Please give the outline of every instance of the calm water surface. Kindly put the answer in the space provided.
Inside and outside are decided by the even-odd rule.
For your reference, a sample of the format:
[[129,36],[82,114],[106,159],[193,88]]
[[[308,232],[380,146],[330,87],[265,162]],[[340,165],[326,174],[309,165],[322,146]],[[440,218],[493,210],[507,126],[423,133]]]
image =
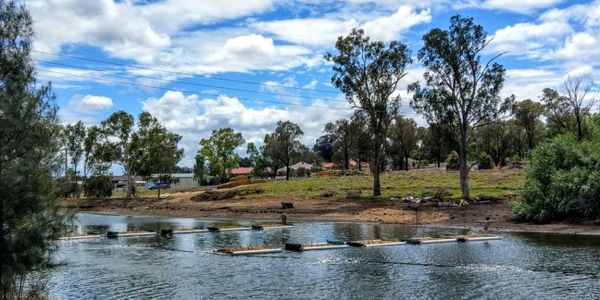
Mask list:
[[[102,239],[61,242],[55,259],[65,264],[54,269],[50,283],[52,299],[350,299],[534,299],[589,299],[600,298],[600,238],[576,236],[532,234],[503,234],[504,239],[500,241],[330,250],[243,257],[222,256],[206,253],[215,248],[242,245],[278,245],[285,239],[291,242],[317,242],[333,239],[345,240],[382,238],[393,239],[432,234],[452,234],[458,231],[407,227],[396,225],[350,223],[296,223],[293,228],[279,230],[189,234],[177,235],[171,239],[151,237],[120,238],[116,240]],[[115,216],[80,214],[78,220],[79,232],[96,232],[170,228],[178,229],[209,226],[220,222],[195,219]],[[248,222],[237,222],[243,225],[253,224]]]

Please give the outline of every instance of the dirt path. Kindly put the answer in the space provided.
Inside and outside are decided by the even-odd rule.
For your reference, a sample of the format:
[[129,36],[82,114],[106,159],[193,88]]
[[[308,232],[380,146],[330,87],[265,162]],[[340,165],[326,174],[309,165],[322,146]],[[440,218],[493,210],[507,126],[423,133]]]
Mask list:
[[[377,222],[448,227],[458,227],[476,229],[482,228],[485,217],[490,215],[491,221],[490,229],[496,231],[518,231],[600,235],[600,225],[549,224],[541,225],[515,222],[511,220],[510,205],[502,201],[489,204],[474,204],[464,207],[437,207],[437,205],[421,205],[416,212],[414,204],[388,201],[348,200],[339,200],[332,198],[283,197],[267,198],[237,196],[231,199],[200,201],[191,200],[203,192],[174,193],[166,199],[146,198],[128,200],[124,199],[104,200],[81,200],[77,202],[64,202],[63,205],[73,207],[83,211],[137,215],[146,215],[244,220],[268,220],[279,221],[284,213],[289,221],[336,221]],[[294,202],[294,209],[282,209],[281,202]]]

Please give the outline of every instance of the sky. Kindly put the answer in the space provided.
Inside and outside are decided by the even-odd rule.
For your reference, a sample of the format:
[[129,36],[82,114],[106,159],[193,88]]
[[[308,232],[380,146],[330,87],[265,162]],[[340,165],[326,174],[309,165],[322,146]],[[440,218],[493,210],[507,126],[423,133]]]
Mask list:
[[[422,35],[434,28],[448,29],[450,17],[457,14],[474,18],[475,23],[482,25],[492,40],[485,52],[487,58],[503,53],[498,60],[507,70],[502,96],[514,95],[519,99],[538,99],[544,87],[558,88],[568,75],[579,75],[591,81],[597,79],[600,62],[600,1],[522,0],[471,0],[457,1],[435,0],[360,0],[338,1],[252,0],[238,1],[216,0],[93,0],[23,0],[34,20],[35,39],[32,54],[40,82],[51,82],[60,109],[59,116],[64,124],[81,120],[88,126],[97,124],[115,111],[123,110],[135,116],[144,110],[152,113],[170,130],[181,135],[185,156],[180,165],[191,166],[201,138],[208,137],[213,129],[229,127],[242,133],[246,141],[260,144],[265,135],[275,128],[277,121],[290,120],[300,125],[304,133],[301,141],[310,147],[321,134],[325,123],[350,116],[352,111],[342,95],[331,85],[332,67],[323,57],[326,52],[334,52],[336,37],[348,34],[352,28],[363,28],[372,39],[387,42],[397,40],[408,45],[415,62],[408,69],[397,90],[402,97],[401,113],[425,125],[424,120],[410,109],[406,85],[422,79],[424,69],[415,57],[422,46]],[[245,145],[236,151],[244,156]]]

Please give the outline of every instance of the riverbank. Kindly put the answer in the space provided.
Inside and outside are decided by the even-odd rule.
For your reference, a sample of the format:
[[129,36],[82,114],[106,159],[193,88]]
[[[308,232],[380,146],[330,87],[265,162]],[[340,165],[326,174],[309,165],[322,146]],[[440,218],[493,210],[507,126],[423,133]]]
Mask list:
[[[175,194],[166,199],[149,198],[104,200],[95,200],[63,201],[63,206],[87,212],[129,215],[139,215],[239,220],[256,220],[281,221],[281,215],[285,214],[289,222],[302,221],[365,222],[393,223],[400,224],[435,227],[462,228],[476,230],[482,229],[485,219],[488,215],[491,221],[490,230],[501,232],[530,232],[593,235],[600,235],[600,226],[589,223],[580,224],[568,223],[543,224],[519,223],[512,220],[510,201],[501,199],[492,200],[487,204],[473,204],[461,207],[440,207],[432,204],[420,205],[416,211],[414,204],[391,201],[355,199],[292,197],[248,198],[242,196],[230,199],[199,201],[192,200],[198,196],[198,192]],[[281,202],[292,202],[295,208],[282,209]]]

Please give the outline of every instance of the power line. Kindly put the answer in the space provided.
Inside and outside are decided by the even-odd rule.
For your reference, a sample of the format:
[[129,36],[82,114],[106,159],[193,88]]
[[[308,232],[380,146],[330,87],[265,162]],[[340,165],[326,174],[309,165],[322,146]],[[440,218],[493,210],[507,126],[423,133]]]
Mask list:
[[[347,103],[347,100],[342,100],[330,98],[315,97],[311,96],[303,96],[291,94],[286,94],[270,92],[259,91],[227,87],[193,82],[176,80],[165,79],[142,75],[129,74],[125,74],[125,76],[147,79],[165,82],[170,83],[176,83],[189,85],[200,86],[210,88],[221,89],[235,91],[270,95],[288,97],[300,98],[309,99],[322,100]],[[31,59],[35,61],[54,65],[85,70],[100,72],[104,72],[108,70],[106,70],[95,68],[75,65],[56,62],[45,60],[33,58]]]
[[289,89],[302,90],[306,91],[326,93],[336,94],[339,92],[334,91],[315,89],[311,89],[299,87],[294,87],[277,84],[269,84],[253,81],[241,80],[219,77],[209,76],[202,74],[196,74],[184,72],[159,69],[141,66],[96,59],[64,54],[50,52],[37,50],[29,50],[32,52],[39,53],[61,57],[65,57],[75,59],[99,63],[114,65],[123,67],[127,67],[139,69],[172,74],[190,76],[196,76],[208,79],[239,83],[248,84],[253,84],[262,86],[273,87],[280,87]]
[[[214,94],[190,90],[179,89],[162,87],[158,86],[132,82],[126,81],[114,80],[90,76],[82,75],[75,74],[40,68],[35,69],[44,72],[85,79],[105,82],[124,85],[144,87],[145,88],[155,89],[167,91],[174,91],[191,94],[205,95],[211,97],[215,96]],[[312,107],[325,109],[342,110],[353,110],[357,108],[332,107],[315,105],[307,104],[299,104],[279,101],[275,101],[256,99],[241,97],[236,97],[237,99],[246,101],[288,105],[293,106],[308,107]],[[418,115],[414,113],[408,114],[402,114],[405,115]]]

